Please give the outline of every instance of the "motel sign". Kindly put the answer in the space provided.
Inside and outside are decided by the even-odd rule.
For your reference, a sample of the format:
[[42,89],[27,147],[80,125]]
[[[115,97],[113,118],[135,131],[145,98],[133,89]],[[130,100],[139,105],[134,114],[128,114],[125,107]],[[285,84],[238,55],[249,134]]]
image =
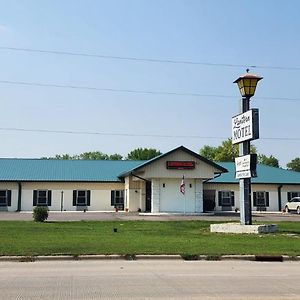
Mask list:
[[259,138],[259,113],[258,109],[251,109],[243,113],[233,117],[232,120],[232,144],[237,144],[246,141],[254,140]]

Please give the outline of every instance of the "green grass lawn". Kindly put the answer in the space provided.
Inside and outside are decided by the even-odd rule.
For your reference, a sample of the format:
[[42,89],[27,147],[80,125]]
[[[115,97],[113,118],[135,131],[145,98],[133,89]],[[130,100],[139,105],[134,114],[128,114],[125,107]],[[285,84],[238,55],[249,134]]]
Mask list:
[[[204,221],[173,221],[167,222],[133,221],[105,221],[55,222],[36,223],[29,221],[0,221],[0,255],[51,255],[68,254],[72,255],[89,254],[155,254],[208,255],[243,254],[270,255],[300,255],[300,222],[278,222],[279,232],[275,234],[255,235],[239,235],[210,233],[209,228],[210,222]],[[117,228],[117,233],[114,232],[113,228]]]

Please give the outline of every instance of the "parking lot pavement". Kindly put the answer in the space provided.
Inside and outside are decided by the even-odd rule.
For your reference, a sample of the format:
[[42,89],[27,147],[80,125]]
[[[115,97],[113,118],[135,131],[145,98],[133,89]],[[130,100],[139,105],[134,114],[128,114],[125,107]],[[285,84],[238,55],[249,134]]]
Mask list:
[[[147,214],[139,215],[138,213],[112,212],[50,212],[48,219],[50,221],[79,221],[84,220],[103,221],[107,220],[108,221],[120,220],[124,221],[129,220],[137,220],[160,221],[190,220],[222,221],[239,221],[240,219],[239,213],[230,212],[224,213],[219,213],[203,215],[190,215],[168,214],[154,215],[150,214],[146,215]],[[287,213],[277,213],[255,212],[253,214],[253,221],[263,222],[268,221],[280,222],[281,221],[300,221],[300,215]],[[32,220],[32,212],[0,212],[0,220]]]

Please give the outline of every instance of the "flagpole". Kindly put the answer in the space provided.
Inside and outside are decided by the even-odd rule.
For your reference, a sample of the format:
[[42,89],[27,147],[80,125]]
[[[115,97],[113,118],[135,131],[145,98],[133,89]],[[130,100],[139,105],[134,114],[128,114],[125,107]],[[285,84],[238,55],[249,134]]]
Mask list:
[[184,192],[184,216],[186,213],[186,195]]
[[184,198],[184,216],[186,213],[186,202],[185,189],[185,185],[184,176],[183,174],[182,180],[180,186],[180,192],[183,194]]

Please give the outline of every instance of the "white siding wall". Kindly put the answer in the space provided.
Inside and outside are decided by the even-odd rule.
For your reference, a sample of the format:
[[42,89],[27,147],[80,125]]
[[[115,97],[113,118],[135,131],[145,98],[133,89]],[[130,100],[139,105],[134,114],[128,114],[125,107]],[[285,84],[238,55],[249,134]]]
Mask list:
[[195,183],[195,194],[196,208],[196,212],[199,213],[203,212],[203,185],[202,180],[197,180],[196,178]]
[[[73,190],[79,190],[79,189],[91,191],[91,196],[90,205],[87,209],[91,211],[113,211],[114,207],[111,204],[111,190],[124,190],[124,183],[22,183],[22,197],[21,210],[26,211],[33,211],[33,190],[40,189],[46,189],[52,191],[52,200],[51,206],[48,208],[53,211],[60,211],[61,207],[61,193],[63,190],[63,210],[70,211],[75,211],[77,206],[73,206]],[[12,203],[17,203],[17,199],[15,200],[12,199]],[[17,195],[13,197],[17,198]]]
[[[269,207],[266,207],[267,211],[277,211],[279,210],[278,205],[278,185],[256,184],[252,184],[251,186],[252,192],[251,190],[252,204],[252,209],[256,211],[256,207],[253,206],[253,192],[263,191],[268,192],[269,192]],[[222,210],[222,206],[218,206],[218,191],[234,191],[235,197],[235,205],[232,209],[236,208],[240,209],[240,196],[239,185],[237,184],[214,184],[208,183],[204,185],[204,189],[211,190],[216,190],[216,197],[215,201],[216,205],[216,210]],[[283,189],[282,190],[282,204],[283,206],[287,198],[287,192],[285,192],[286,188],[285,188]],[[299,187],[299,192],[300,190],[300,185]]]
[[127,209],[128,207],[130,211],[137,211],[140,207],[140,196],[141,192],[140,189],[130,189],[129,192],[129,199]]

